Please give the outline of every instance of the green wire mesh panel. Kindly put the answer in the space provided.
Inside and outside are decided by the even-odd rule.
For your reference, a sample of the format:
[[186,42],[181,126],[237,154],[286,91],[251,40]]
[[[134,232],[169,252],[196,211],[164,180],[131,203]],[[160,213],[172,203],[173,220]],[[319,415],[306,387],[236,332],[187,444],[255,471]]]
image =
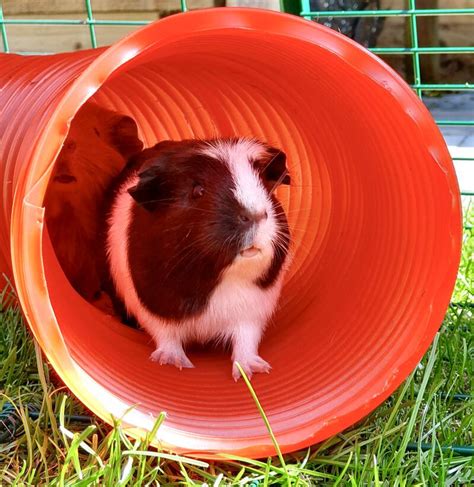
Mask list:
[[[472,28],[474,32],[474,8],[454,8],[453,6],[464,4],[468,5],[470,1],[426,0],[280,0],[281,9],[287,12],[299,15],[308,20],[328,24],[344,32],[342,26],[356,19],[365,19],[366,23],[370,20],[374,26],[378,22],[380,26],[392,19],[403,19],[402,30],[406,31],[405,45],[380,47],[373,43],[367,43],[370,50],[380,56],[399,71],[401,57],[406,69],[405,77],[419,96],[427,102],[434,95],[444,92],[474,92],[474,82],[472,78],[457,82],[447,79],[437,81],[425,80],[423,72],[423,59],[443,55],[463,55],[474,56],[474,46],[471,39],[470,45],[453,46],[433,45],[425,46],[420,40],[421,19],[428,17],[442,19],[455,16],[468,16],[472,21]],[[9,38],[10,32],[21,27],[30,29],[64,27],[84,37],[84,30],[88,33],[89,45],[75,44],[75,48],[95,47],[112,42],[128,32],[165,15],[194,8],[220,6],[224,4],[224,0],[161,0],[157,2],[158,10],[149,10],[145,16],[132,11],[140,4],[147,5],[148,3],[135,0],[117,2],[93,0],[81,0],[58,3],[54,1],[20,2],[12,0],[0,1],[0,25],[3,48],[5,52],[15,51],[10,45]],[[58,6],[72,4],[84,13],[78,18],[67,18],[78,16],[66,12],[60,16],[56,15],[45,16],[41,14],[41,5],[51,7],[51,3]],[[447,126],[464,127],[474,135],[474,109],[473,114],[465,120],[458,120],[454,116],[436,121],[445,131]],[[29,16],[7,15],[9,5],[14,10],[20,5],[30,3],[37,7],[36,15],[34,11]],[[227,4],[247,6],[254,5],[259,7],[273,5],[269,0],[231,0]],[[64,51],[73,47],[62,45],[60,37],[54,47],[54,51]],[[474,161],[471,151],[467,156],[458,157],[455,153],[454,161]],[[106,14],[96,7],[104,4],[111,6],[115,12]],[[450,8],[426,8],[427,5],[437,5],[442,3]],[[110,37],[109,33],[112,28],[119,29],[114,37]],[[403,6],[406,8],[387,8],[387,5]],[[473,191],[463,191],[463,195],[474,195]],[[131,12],[120,9],[128,5]],[[31,54],[36,52],[21,50],[25,54]],[[312,10],[316,5],[320,10]],[[411,58],[411,63],[405,62]]]
[[[310,0],[302,0],[302,8],[301,15],[305,18],[312,19],[346,17],[405,17],[409,18],[411,47],[393,47],[371,48],[370,50],[379,55],[411,55],[415,77],[415,83],[412,85],[420,97],[423,91],[446,90],[474,90],[474,84],[468,82],[464,84],[423,84],[421,79],[420,66],[420,54],[453,54],[457,53],[468,54],[474,54],[474,46],[444,47],[439,46],[429,47],[419,47],[417,28],[417,17],[451,15],[474,15],[474,8],[452,9],[453,8],[427,9],[416,9],[416,0],[408,0],[409,5],[408,9],[387,10],[321,11],[311,11],[310,6]],[[456,122],[453,121],[446,121],[447,126]],[[467,122],[470,125],[474,125],[474,120]]]
[[[369,47],[370,50],[383,58],[391,64],[387,56],[411,56],[413,79],[408,81],[421,99],[427,94],[432,94],[436,92],[462,92],[474,90],[473,80],[469,79],[462,83],[443,82],[427,83],[423,80],[421,65],[423,56],[434,56],[444,54],[461,54],[474,56],[474,45],[452,46],[420,46],[419,27],[420,18],[451,16],[469,16],[474,26],[474,8],[417,8],[417,0],[405,0],[406,9],[349,9],[345,10],[339,9],[329,10],[328,8],[317,10],[311,10],[311,0],[301,0],[301,8],[300,15],[309,20],[322,22],[326,19],[353,18],[405,18],[407,30],[407,45],[402,47]],[[471,112],[472,116],[471,120],[441,119],[436,120],[438,125],[444,127],[451,126],[466,127],[466,133],[470,133],[470,127],[474,127],[474,108]],[[473,149],[467,157],[456,156],[452,157],[455,162],[464,161],[474,162]],[[326,7],[335,4],[341,5],[341,1],[327,1],[323,2],[313,2]],[[290,8],[294,8],[295,0],[283,0],[287,5],[291,4]],[[434,0],[425,2],[418,1],[418,4],[439,4]],[[463,191],[462,195],[474,195],[473,191]],[[373,2],[353,2],[354,5],[364,3],[368,4]],[[451,5],[456,2],[444,2]],[[344,2],[348,5],[352,2]]]

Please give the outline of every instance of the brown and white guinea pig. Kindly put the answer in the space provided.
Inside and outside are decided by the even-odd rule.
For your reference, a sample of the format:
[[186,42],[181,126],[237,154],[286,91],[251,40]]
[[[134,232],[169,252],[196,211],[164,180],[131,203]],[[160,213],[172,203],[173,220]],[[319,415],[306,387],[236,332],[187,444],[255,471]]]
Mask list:
[[102,224],[106,190],[115,177],[122,171],[129,157],[142,150],[143,145],[138,136],[137,125],[132,118],[101,107],[95,103],[89,101],[79,111],[71,123],[70,129],[56,162],[45,197],[45,218],[49,234],[59,262],[72,285],[83,297],[91,301],[100,290],[102,275],[106,269],[103,241],[100,237]]
[[258,355],[258,348],[265,328],[276,308],[281,289],[290,240],[290,233],[284,210],[272,192],[278,184],[290,184],[285,153],[255,140],[233,139],[163,141],[133,157],[117,184],[109,212],[106,245],[111,276],[117,296],[123,303],[126,309],[151,336],[157,346],[151,357],[153,361],[178,367],[194,367],[182,348],[189,342],[205,343],[212,340],[229,342],[232,348],[233,376],[236,381],[240,375],[235,362],[239,362],[246,374],[269,371],[271,366]]

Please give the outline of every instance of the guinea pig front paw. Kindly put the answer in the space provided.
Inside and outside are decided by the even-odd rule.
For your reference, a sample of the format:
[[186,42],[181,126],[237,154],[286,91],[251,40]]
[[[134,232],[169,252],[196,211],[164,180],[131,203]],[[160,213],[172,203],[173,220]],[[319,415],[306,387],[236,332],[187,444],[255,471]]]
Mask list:
[[271,369],[271,365],[257,355],[250,355],[252,356],[240,357],[236,357],[233,362],[232,375],[236,382],[241,376],[240,370],[237,366],[237,362],[250,380],[254,373],[269,373]]
[[182,348],[158,348],[151,354],[150,359],[155,362],[157,362],[161,365],[173,365],[180,369],[185,368],[194,368],[193,364],[188,358],[184,352]]

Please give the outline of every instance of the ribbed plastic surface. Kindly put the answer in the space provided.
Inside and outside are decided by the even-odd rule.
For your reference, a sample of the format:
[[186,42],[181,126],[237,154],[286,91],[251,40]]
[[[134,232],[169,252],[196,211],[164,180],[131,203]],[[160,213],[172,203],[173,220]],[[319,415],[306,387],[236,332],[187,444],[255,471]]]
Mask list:
[[274,366],[270,375],[257,375],[252,381],[284,452],[310,445],[344,429],[371,411],[401,383],[425,353],[444,316],[455,280],[460,251],[461,226],[458,187],[446,145],[427,110],[407,86],[392,70],[371,54],[331,30],[291,16],[264,11],[240,9],[214,9],[176,15],[150,25],[108,49],[34,58],[0,56],[1,107],[0,131],[2,135],[0,176],[2,205],[0,228],[2,268],[8,272],[12,263],[15,284],[28,322],[54,368],[77,396],[94,412],[109,422],[111,413],[120,417],[132,404],[137,406],[125,416],[133,435],[151,427],[160,410],[169,413],[159,435],[163,447],[208,458],[226,452],[254,457],[275,454],[269,435],[243,382],[233,383],[229,354],[214,351],[190,353],[196,369],[180,371],[148,361],[152,346],[147,336],[106,317],[75,294],[61,272],[44,229],[42,203],[52,164],[66,135],[68,122],[84,101],[93,95],[97,101],[136,118],[146,145],[168,138],[252,135],[287,151],[292,179],[292,188],[279,190],[292,228],[295,258],[283,295],[281,308],[262,345],[260,354]]

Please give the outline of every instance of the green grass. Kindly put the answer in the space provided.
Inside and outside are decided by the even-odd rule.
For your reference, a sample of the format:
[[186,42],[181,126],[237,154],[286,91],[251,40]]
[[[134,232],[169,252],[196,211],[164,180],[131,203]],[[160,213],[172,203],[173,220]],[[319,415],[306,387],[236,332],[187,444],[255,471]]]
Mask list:
[[[164,453],[149,447],[149,437],[141,441],[127,439],[118,420],[114,428],[97,421],[90,424],[70,422],[69,415],[83,415],[87,413],[65,388],[55,386],[41,353],[22,324],[19,310],[0,307],[0,365],[1,403],[11,402],[17,406],[20,420],[15,438],[0,445],[0,485],[134,486],[151,485],[294,485],[374,486],[467,485],[473,481],[474,457],[460,454],[447,446],[473,446],[473,398],[458,398],[455,394],[471,394],[473,389],[474,239],[474,206],[466,201],[464,246],[459,276],[450,307],[440,332],[431,348],[417,368],[399,389],[382,405],[362,422],[314,447],[294,454],[258,461],[237,457],[220,462],[201,462]],[[37,414],[27,415],[26,404],[35,405]]]

